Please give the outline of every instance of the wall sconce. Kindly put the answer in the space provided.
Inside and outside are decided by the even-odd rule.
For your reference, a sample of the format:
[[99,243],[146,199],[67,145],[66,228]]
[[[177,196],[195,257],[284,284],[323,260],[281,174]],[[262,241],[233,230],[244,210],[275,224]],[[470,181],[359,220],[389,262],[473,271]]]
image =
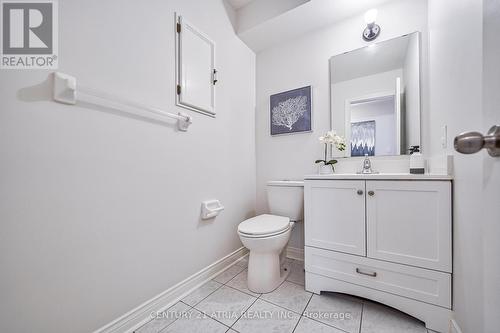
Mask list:
[[365,41],[370,41],[375,40],[378,36],[381,30],[379,25],[375,24],[378,12],[377,9],[371,9],[366,12],[364,16],[367,26],[364,30],[362,36]]

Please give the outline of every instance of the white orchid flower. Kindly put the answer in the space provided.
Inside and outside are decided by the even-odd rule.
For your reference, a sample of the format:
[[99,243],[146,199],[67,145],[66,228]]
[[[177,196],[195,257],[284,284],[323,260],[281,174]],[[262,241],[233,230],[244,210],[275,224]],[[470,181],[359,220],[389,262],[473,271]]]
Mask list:
[[345,150],[346,146],[346,139],[342,136],[338,135],[335,131],[329,131],[324,135],[319,137],[319,141],[323,144],[327,145],[330,144],[335,145],[336,148],[341,151]]

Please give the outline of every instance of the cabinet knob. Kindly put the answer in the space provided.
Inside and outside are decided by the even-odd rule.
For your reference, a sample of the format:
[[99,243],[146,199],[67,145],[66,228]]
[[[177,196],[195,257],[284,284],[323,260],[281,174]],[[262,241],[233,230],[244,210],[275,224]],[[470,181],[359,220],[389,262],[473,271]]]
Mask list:
[[359,195],[363,195],[363,190],[359,190],[361,189],[357,190],[357,194]]
[[373,191],[368,191],[368,195],[370,196],[374,196],[375,192]]

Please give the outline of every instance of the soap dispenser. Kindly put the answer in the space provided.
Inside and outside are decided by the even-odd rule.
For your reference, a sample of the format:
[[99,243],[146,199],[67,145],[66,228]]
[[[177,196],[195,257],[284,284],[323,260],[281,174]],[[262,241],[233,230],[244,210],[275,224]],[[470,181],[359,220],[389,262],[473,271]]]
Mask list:
[[420,152],[420,148],[417,144],[416,146],[411,146],[410,151],[410,174],[424,174],[425,172],[425,161],[423,156]]

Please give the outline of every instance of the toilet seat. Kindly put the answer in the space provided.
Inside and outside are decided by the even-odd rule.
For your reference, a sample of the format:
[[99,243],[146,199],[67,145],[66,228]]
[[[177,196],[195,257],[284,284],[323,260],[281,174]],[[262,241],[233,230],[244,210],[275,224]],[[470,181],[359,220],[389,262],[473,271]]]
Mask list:
[[291,225],[288,217],[267,214],[263,214],[258,216],[248,219],[240,223],[238,227],[238,232],[241,236],[246,237],[257,238],[268,237],[278,235],[285,232],[290,229]]
[[290,230],[290,226],[289,228],[279,232],[261,235],[255,235],[238,232],[239,236],[245,238],[249,238],[260,239],[269,238],[283,234]]

